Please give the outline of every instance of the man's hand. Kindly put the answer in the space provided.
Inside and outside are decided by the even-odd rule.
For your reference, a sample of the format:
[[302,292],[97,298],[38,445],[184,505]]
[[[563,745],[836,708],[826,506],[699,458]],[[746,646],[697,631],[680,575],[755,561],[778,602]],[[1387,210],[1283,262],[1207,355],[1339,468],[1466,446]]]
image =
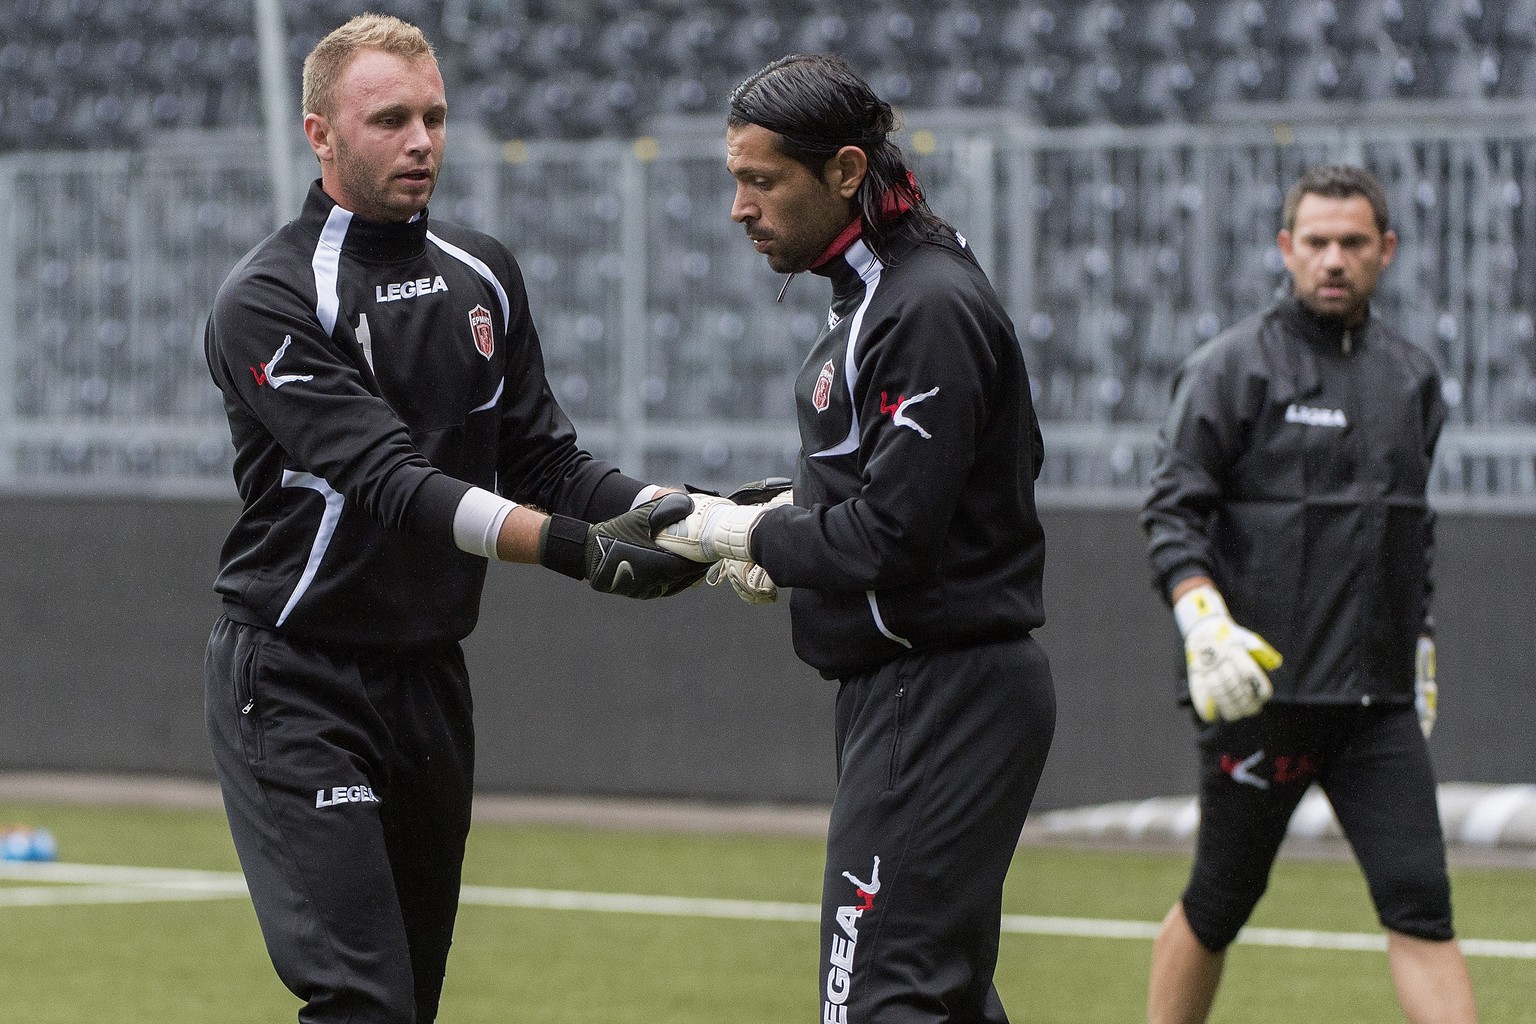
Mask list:
[[[752,561],[729,558],[716,563],[708,572],[706,580],[712,587],[727,579],[739,597],[749,605],[773,604],[778,598],[778,587],[761,566]],[[793,503],[792,481],[783,477],[772,477],[767,479],[742,485],[731,492],[727,499],[739,505],[784,505]]]
[[724,558],[750,562],[750,539],[752,529],[766,510],[767,506],[739,506],[727,498],[701,493],[692,494],[693,509],[684,519],[667,527],[656,536],[656,543],[663,549],[699,562],[714,562]]
[[687,517],[694,506],[687,495],[672,492],[640,505],[623,514],[592,526],[564,516],[550,516],[540,533],[539,562],[575,578],[588,580],[595,590],[640,600],[672,595],[697,583],[707,573],[707,567],[658,548],[655,533]]
[[1436,653],[1434,640],[1430,636],[1421,635],[1417,641],[1415,684],[1415,706],[1422,732],[1426,739],[1430,737],[1437,719],[1438,699],[1438,690],[1436,678]]
[[728,580],[739,597],[750,605],[770,604],[776,602],[778,595],[778,587],[763,568],[755,562],[727,559],[711,565],[706,574],[706,583],[715,587],[723,580]]
[[1185,640],[1189,691],[1196,712],[1203,721],[1233,720],[1257,714],[1274,691],[1266,672],[1281,666],[1281,654],[1258,635],[1235,624],[1220,595],[1212,585],[1200,585],[1183,594],[1175,604],[1175,616]]

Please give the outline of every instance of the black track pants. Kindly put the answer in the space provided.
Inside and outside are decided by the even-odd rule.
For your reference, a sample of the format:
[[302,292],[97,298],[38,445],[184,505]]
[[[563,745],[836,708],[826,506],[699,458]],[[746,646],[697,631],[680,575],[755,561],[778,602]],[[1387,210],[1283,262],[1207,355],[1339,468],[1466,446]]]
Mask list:
[[822,905],[820,981],[823,1024],[1001,1024],[1008,1020],[992,984],[998,951],[1003,882],[1046,760],[1055,722],[1054,689],[1046,656],[1032,638],[995,644],[915,653],[841,682],[836,711],[838,785],[831,818]]
[[472,791],[473,738],[468,680],[459,648],[374,655],[309,644],[221,618],[210,635],[205,664],[206,722],[232,833],[270,956],[281,979],[305,1003],[297,1018],[306,1024],[430,1024],[435,1018],[454,923]]

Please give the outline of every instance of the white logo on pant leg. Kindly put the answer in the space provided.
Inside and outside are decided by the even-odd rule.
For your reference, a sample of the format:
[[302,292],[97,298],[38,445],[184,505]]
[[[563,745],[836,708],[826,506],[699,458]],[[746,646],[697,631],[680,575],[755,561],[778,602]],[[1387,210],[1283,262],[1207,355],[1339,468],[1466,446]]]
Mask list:
[[880,891],[879,868],[880,858],[876,855],[873,860],[871,882],[864,882],[860,880],[849,871],[844,871],[842,875],[856,886],[859,894],[865,901],[864,909],[868,909],[872,904],[872,898]]
[[874,856],[870,882],[864,882],[847,870],[842,875],[856,886],[860,904],[840,906],[836,913],[836,923],[843,934],[834,934],[832,938],[823,1011],[823,1024],[848,1024],[846,1003],[850,995],[852,971],[857,943],[859,922],[864,913],[873,909],[875,897],[880,890],[879,868],[880,857]]
[[336,786],[329,790],[319,789],[316,794],[316,809],[348,803],[383,803],[369,786]]
[[1222,767],[1235,782],[1267,790],[1270,783],[1252,771],[1262,763],[1265,755],[1262,748],[1239,762],[1230,755],[1223,755]]

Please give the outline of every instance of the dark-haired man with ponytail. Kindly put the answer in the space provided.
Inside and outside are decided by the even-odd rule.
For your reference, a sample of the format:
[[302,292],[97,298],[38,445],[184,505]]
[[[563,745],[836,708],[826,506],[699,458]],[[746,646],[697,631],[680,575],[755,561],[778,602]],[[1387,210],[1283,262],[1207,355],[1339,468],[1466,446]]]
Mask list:
[[792,587],[792,632],[799,657],[839,684],[835,726],[838,779],[828,838],[817,987],[823,1024],[999,1024],[1008,1020],[992,984],[998,949],[1003,881],[1046,759],[1054,724],[1054,691],[1046,656],[1030,635],[1042,622],[1043,537],[1033,495],[1043,449],[1026,370],[1012,324],[963,237],[929,210],[891,135],[894,113],[839,57],[795,55],[774,62],[738,87],[730,99],[726,164],[738,185],[731,215],[776,272],[812,272],[831,283],[832,308],[795,384],[802,448],[790,501],[745,506],[697,494],[693,515],[658,535],[658,544],[700,560],[728,559],[732,580]]

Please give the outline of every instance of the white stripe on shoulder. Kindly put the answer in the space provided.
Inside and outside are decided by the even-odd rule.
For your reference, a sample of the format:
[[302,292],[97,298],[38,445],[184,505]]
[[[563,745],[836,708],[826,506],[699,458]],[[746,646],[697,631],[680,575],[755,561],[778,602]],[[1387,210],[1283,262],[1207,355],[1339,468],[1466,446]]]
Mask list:
[[342,248],[353,214],[339,206],[332,206],[311,260],[317,295],[317,315],[321,325],[328,336],[333,333],[339,314],[338,280]]
[[345,501],[344,497],[322,478],[307,472],[283,470],[282,486],[312,489],[322,496],[325,506],[305,568],[298,583],[277,620],[276,625],[282,625],[312,584],[337,526]]
[[850,426],[847,436],[839,443],[829,448],[813,453],[808,457],[829,457],[850,454],[858,450],[860,427],[858,409],[854,396],[858,370],[855,360],[855,351],[861,332],[863,319],[881,281],[884,265],[860,239],[850,247],[845,257],[848,263],[865,282],[865,294],[850,323],[844,357],[844,379],[849,398]]
[[428,239],[446,253],[471,267],[484,279],[493,286],[498,296],[503,314],[503,325],[505,331],[509,328],[511,311],[509,298],[502,284],[487,264],[463,249],[446,242],[435,234],[429,231],[427,235]]

